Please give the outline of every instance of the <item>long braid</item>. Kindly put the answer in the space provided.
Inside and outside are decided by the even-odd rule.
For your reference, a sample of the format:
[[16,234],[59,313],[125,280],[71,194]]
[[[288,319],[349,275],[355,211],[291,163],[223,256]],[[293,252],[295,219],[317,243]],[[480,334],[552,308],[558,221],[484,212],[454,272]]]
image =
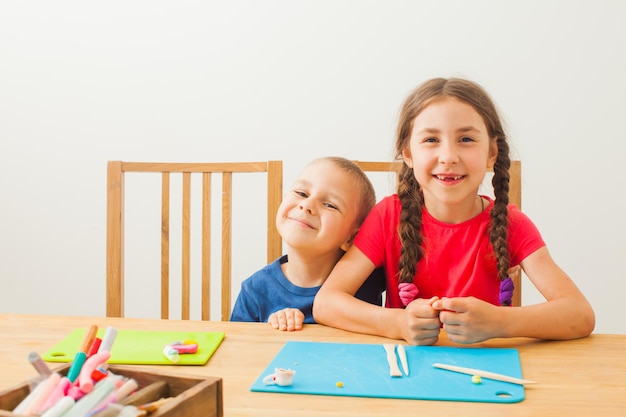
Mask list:
[[412,169],[404,165],[401,170],[397,189],[402,208],[400,216],[400,222],[398,231],[401,243],[401,253],[399,263],[399,281],[402,283],[412,283],[416,273],[417,264],[423,256],[423,251],[422,247],[423,239],[421,231],[422,221],[422,211],[423,201],[421,194],[420,187],[414,176]]
[[508,224],[509,182],[510,178],[509,171],[510,166],[509,149],[508,143],[504,137],[497,137],[498,156],[494,166],[494,175],[492,181],[494,191],[495,199],[493,208],[491,212],[491,220],[489,230],[490,241],[495,255],[497,265],[498,275],[501,281],[501,303],[505,305],[510,305],[513,290],[512,283],[509,277],[508,272],[510,265],[509,253],[507,239],[508,231],[507,233]]

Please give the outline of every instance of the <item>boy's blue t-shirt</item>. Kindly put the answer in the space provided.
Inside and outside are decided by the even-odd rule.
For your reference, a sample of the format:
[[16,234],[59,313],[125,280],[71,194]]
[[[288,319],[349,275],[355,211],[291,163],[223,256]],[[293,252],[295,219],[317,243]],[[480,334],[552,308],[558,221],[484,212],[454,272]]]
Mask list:
[[[237,322],[266,322],[271,314],[285,308],[298,308],[305,316],[304,323],[315,323],[312,313],[312,309],[314,298],[321,286],[308,288],[300,287],[291,283],[282,272],[280,265],[287,262],[287,255],[283,255],[242,282],[241,290],[235,303],[230,320]],[[385,289],[385,279],[384,272],[380,269],[376,269],[355,295],[359,299],[378,305],[382,305],[382,294]]]

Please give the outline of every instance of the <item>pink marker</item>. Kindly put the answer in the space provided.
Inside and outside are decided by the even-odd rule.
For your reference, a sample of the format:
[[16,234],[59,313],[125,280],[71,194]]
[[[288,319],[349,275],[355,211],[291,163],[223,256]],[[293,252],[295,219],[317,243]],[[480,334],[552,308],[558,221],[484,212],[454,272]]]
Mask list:
[[39,407],[38,411],[40,414],[45,411],[52,407],[58,401],[65,396],[68,391],[71,384],[68,378],[64,376],[60,379],[56,385],[50,393],[48,397],[43,404]]

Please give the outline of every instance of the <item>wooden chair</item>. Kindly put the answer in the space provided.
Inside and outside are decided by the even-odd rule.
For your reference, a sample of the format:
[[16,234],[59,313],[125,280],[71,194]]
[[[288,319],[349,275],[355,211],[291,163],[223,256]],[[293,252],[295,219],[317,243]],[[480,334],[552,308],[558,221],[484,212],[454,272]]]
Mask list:
[[[510,175],[509,192],[509,203],[517,206],[520,210],[522,209],[521,180],[521,161],[512,159],[509,171]],[[394,172],[398,173],[403,163],[398,161],[389,162],[369,161],[354,161],[366,172]],[[515,289],[512,301],[512,306],[521,306],[521,287],[522,283],[521,274],[521,270],[516,273],[513,273],[511,277],[515,285]],[[397,174],[395,179],[398,179]]]
[[[106,315],[112,317],[124,317],[124,203],[125,177],[130,173],[158,173],[161,177],[161,224],[156,226],[161,228],[161,319],[169,319],[170,279],[170,203],[171,193],[170,181],[171,173],[182,177],[182,224],[181,319],[190,319],[190,215],[192,203],[191,194],[191,176],[202,178],[201,204],[202,210],[201,225],[201,257],[202,261],[201,274],[202,287],[201,298],[201,320],[210,320],[211,247],[211,174],[222,175],[221,269],[221,320],[229,321],[231,310],[231,244],[232,220],[232,180],[234,175],[246,173],[266,173],[267,181],[267,263],[272,262],[282,254],[282,241],[275,225],[275,216],[282,197],[282,161],[211,163],[161,163],[108,161],[107,196],[106,297],[107,303]],[[258,211],[258,206],[250,208]]]

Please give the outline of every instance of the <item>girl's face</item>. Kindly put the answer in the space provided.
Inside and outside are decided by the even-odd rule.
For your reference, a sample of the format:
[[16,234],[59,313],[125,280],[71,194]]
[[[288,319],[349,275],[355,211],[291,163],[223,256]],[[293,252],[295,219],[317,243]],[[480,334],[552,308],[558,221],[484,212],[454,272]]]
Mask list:
[[309,255],[321,255],[330,253],[339,254],[340,248],[346,251],[357,229],[357,222],[359,194],[358,188],[353,185],[350,175],[330,161],[320,160],[307,166],[283,199],[277,213],[276,222],[278,230],[285,242],[290,246],[295,248],[306,249]]
[[415,177],[422,188],[426,206],[430,213],[437,217],[435,213],[449,213],[450,209],[465,208],[469,214],[476,202],[478,189],[482,183],[487,170],[493,167],[497,156],[497,144],[488,134],[486,126],[482,118],[471,105],[452,97],[447,97],[431,102],[414,120],[409,142],[403,153],[403,158],[406,164],[413,169]]

